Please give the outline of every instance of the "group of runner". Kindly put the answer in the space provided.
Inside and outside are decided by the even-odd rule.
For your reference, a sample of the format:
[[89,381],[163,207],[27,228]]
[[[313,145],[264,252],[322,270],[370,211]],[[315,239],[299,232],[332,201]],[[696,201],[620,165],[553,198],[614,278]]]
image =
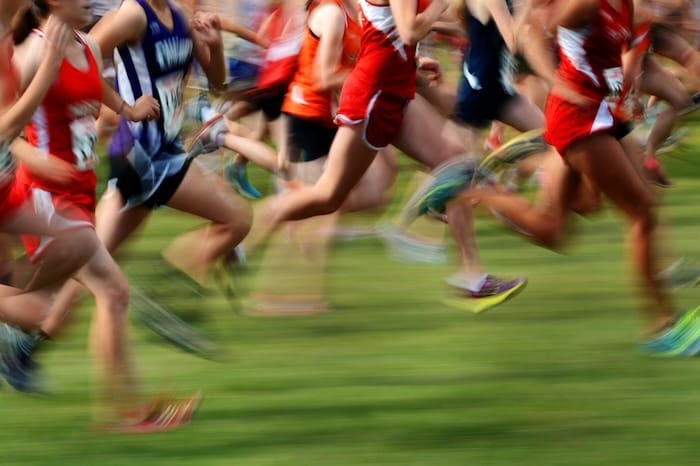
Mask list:
[[[250,248],[286,222],[328,216],[308,228],[322,246],[337,212],[382,206],[396,171],[391,145],[435,172],[405,209],[426,212],[448,224],[460,256],[459,271],[447,281],[460,301],[472,309],[483,310],[507,300],[525,287],[527,278],[503,279],[486,272],[479,258],[473,223],[473,207],[482,204],[513,229],[544,245],[556,248],[570,212],[587,213],[599,208],[603,194],[627,217],[647,318],[643,347],[656,354],[690,356],[700,351],[700,319],[694,310],[678,314],[658,276],[655,199],[647,179],[667,185],[655,155],[679,114],[694,105],[693,95],[652,59],[657,39],[664,53],[696,73],[696,50],[672,30],[657,27],[675,6],[651,1],[611,0],[511,1],[456,0],[325,0],[270,2],[267,25],[241,24],[208,5],[167,0],[127,0],[97,7],[86,0],[7,0],[0,9],[0,177],[0,227],[6,233],[22,236],[31,266],[0,289],[0,310],[6,347],[1,355],[0,374],[18,391],[40,390],[33,352],[56,334],[84,287],[96,300],[89,344],[99,370],[105,410],[100,419],[108,429],[139,432],[172,429],[190,421],[200,395],[144,402],[137,388],[128,338],[129,284],[111,254],[159,207],[166,206],[210,221],[205,227],[181,234],[162,254],[169,265],[206,287],[214,269],[245,237]],[[474,154],[479,130],[496,120],[523,132],[545,128],[538,160],[523,172],[538,172],[538,195],[534,205],[497,183],[494,167],[514,165],[524,157],[516,145],[492,156],[487,170]],[[204,168],[195,157],[224,146],[239,153],[234,176],[246,196],[255,197],[245,182],[244,160],[259,162],[281,178],[281,191],[263,202],[255,212],[222,176]],[[184,94],[195,61],[211,92],[230,102],[201,127],[187,151],[183,146]],[[445,87],[439,61],[417,54],[419,42],[435,29],[450,29],[463,32],[468,42],[457,90]],[[659,115],[645,148],[631,135],[630,99],[646,92],[669,102],[670,107]],[[106,191],[96,203],[95,143],[110,114],[115,123],[108,147],[110,175]],[[550,92],[543,110],[513,87],[513,56]],[[226,56],[221,30],[228,30],[264,49],[268,64]],[[272,125],[276,152],[244,130],[236,120],[259,109]],[[103,74],[103,57],[113,57],[117,91]],[[286,75],[277,75],[290,61],[294,65]],[[404,214],[401,227],[407,227],[412,217]]]

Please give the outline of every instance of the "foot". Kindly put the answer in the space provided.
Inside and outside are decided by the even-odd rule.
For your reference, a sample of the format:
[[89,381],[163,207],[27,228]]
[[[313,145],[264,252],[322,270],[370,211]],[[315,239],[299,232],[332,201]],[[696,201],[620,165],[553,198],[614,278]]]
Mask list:
[[25,394],[35,394],[43,392],[41,380],[38,371],[38,366],[34,360],[32,355],[38,340],[32,335],[26,333],[8,324],[1,324],[0,329],[0,342],[2,342],[2,350],[0,354],[0,376],[14,389]]
[[654,158],[648,156],[644,161],[644,168],[646,177],[648,181],[658,186],[663,188],[667,188],[671,187],[671,183],[666,176],[658,161]]
[[105,426],[104,430],[115,433],[136,434],[141,434],[171,431],[182,427],[186,425],[190,422],[197,410],[201,402],[202,396],[202,392],[198,391],[192,395],[184,399],[168,400],[159,400],[155,402],[147,410],[145,414],[137,420],[125,420]]
[[700,311],[700,307],[687,311],[677,317],[670,326],[654,335],[646,341],[641,344],[642,350],[657,356],[674,357],[691,357],[700,353],[700,320],[698,316]]
[[496,176],[500,173],[532,155],[543,152],[549,147],[543,139],[542,130],[538,129],[525,132],[517,136],[490,153],[481,162],[478,167],[476,177],[480,179],[485,178],[492,178]]
[[460,157],[448,161],[439,166],[431,172],[430,177],[423,183],[409,200],[406,207],[406,211],[411,213],[410,217],[416,217],[430,213],[444,213],[447,204],[471,185],[475,174],[475,163],[472,159]]
[[247,175],[247,164],[238,164],[234,162],[228,162],[225,167],[225,178],[234,185],[235,189],[243,196],[254,200],[261,199],[262,195],[250,182]]
[[493,151],[501,147],[503,143],[502,137],[498,136],[493,136],[489,135],[484,141],[483,148],[489,152]]
[[437,242],[423,240],[393,225],[384,225],[378,228],[378,233],[383,241],[389,249],[394,259],[400,262],[414,262],[421,263],[442,264],[447,263],[447,254],[445,245]]
[[218,345],[209,337],[174,314],[150,297],[143,290],[132,286],[131,293],[132,310],[135,316],[147,327],[163,339],[180,349],[208,360],[216,360],[221,358],[221,351]]
[[502,303],[513,297],[523,290],[527,283],[527,277],[522,276],[511,280],[503,280],[493,275],[487,275],[476,291],[472,289],[464,278],[463,274],[457,274],[449,278],[446,282],[457,291],[458,297],[446,299],[446,304],[469,310],[475,313],[479,313],[485,311]]
[[226,132],[227,130],[223,116],[224,115],[218,114],[206,122],[192,140],[187,151],[190,158],[194,158],[200,155],[213,152],[221,146],[218,136]]
[[657,278],[665,287],[678,288],[694,286],[700,283],[700,265],[688,261],[684,258],[680,258],[668,267],[659,273],[658,272]]

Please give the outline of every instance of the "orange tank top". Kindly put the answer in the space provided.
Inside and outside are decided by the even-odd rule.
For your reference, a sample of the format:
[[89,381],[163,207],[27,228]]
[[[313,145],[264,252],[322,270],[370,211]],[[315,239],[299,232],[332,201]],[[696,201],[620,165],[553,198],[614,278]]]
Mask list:
[[[328,127],[335,127],[333,120],[334,116],[332,92],[318,90],[315,61],[319,43],[319,38],[306,26],[298,59],[298,69],[289,88],[282,107],[283,112],[302,118],[314,121]],[[343,11],[345,18],[345,29],[343,37],[343,48],[339,65],[340,70],[351,70],[354,66],[359,50],[362,31],[360,23],[352,18],[344,6],[342,0],[323,0],[314,8],[327,3],[335,4]]]

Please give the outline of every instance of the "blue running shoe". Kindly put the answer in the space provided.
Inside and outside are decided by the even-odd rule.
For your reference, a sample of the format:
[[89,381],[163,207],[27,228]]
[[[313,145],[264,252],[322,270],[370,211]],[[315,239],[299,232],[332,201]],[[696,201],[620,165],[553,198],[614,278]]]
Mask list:
[[442,164],[433,170],[428,178],[416,191],[408,201],[405,209],[406,217],[404,222],[407,226],[417,217],[428,214],[444,213],[446,204],[471,185],[475,171],[476,164],[473,158],[465,157],[457,157]]
[[691,357],[700,353],[700,319],[697,318],[700,311],[700,307],[687,311],[678,316],[671,326],[645,342],[641,343],[642,350],[657,356],[668,357]]
[[261,199],[262,195],[250,182],[247,175],[247,164],[237,164],[234,162],[230,161],[226,163],[225,170],[225,178],[232,183],[238,192],[245,197],[255,200]]
[[0,340],[2,344],[2,350],[0,354],[0,375],[14,390],[27,394],[37,394],[43,392],[43,384],[38,373],[38,366],[34,360],[32,355],[38,340],[32,335],[28,334],[13,326],[3,323],[0,327]]

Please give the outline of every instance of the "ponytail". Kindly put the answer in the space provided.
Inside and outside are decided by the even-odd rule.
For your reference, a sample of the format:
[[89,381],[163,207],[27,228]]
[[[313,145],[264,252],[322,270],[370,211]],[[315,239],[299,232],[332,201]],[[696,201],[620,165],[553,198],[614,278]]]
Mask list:
[[15,26],[13,29],[13,39],[15,44],[20,44],[29,36],[32,30],[39,27],[40,21],[49,15],[49,9],[47,0],[33,0],[32,6],[25,11],[16,22]]

